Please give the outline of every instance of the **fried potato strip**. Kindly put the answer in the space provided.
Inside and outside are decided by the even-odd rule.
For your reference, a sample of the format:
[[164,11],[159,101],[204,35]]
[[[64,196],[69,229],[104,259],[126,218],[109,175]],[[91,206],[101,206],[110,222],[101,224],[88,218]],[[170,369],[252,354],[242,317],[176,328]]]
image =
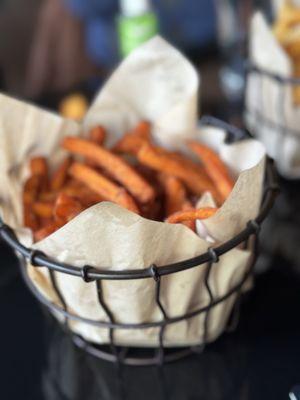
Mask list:
[[153,187],[142,177],[127,163],[122,159],[108,150],[105,149],[87,140],[74,137],[67,137],[63,140],[62,147],[71,152],[88,158],[96,163],[110,174],[115,180],[124,185],[125,188],[142,203],[146,203],[153,200],[155,193]]
[[116,203],[134,212],[139,213],[139,209],[134,200],[123,188],[117,185],[104,176],[99,173],[91,168],[81,163],[75,162],[70,169],[70,175],[74,178],[85,184],[85,185],[105,199]]
[[206,219],[212,216],[217,212],[218,208],[208,207],[202,207],[204,208],[195,209],[191,209],[177,212],[169,216],[166,220],[166,222],[171,223],[181,223],[187,221],[193,221],[199,219]]
[[214,151],[208,147],[195,141],[189,141],[188,145],[193,152],[200,158],[204,166],[207,173],[213,181],[218,191],[222,197],[222,200],[225,201],[228,196],[231,192],[234,186],[234,182],[230,175],[229,171],[226,165]]

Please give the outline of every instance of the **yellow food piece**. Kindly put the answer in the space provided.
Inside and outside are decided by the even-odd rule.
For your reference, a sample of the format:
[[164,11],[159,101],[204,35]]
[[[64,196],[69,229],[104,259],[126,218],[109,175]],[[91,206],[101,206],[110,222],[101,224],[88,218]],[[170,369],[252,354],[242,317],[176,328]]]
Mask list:
[[62,100],[59,106],[59,111],[62,116],[66,118],[78,120],[82,119],[86,113],[88,108],[88,102],[85,96],[82,95],[78,93],[79,94],[73,94],[69,96],[68,96]]

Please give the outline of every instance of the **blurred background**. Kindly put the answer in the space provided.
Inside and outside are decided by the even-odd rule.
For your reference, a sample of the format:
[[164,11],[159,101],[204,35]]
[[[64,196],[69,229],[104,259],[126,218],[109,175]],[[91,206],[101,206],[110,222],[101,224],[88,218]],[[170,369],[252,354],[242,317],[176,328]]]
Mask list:
[[[25,287],[19,275],[16,259],[6,246],[0,242],[0,312],[5,318],[0,330],[0,398],[6,400],[27,399],[31,400],[132,399],[242,400],[287,399],[292,388],[297,393],[297,385],[300,381],[300,322],[297,316],[300,307],[299,248],[297,241],[299,234],[299,181],[282,180],[283,194],[262,232],[262,253],[257,268],[258,276],[255,288],[242,304],[240,325],[234,334],[220,339],[208,348],[205,354],[166,367],[163,381],[155,369],[126,369],[121,381],[117,370],[111,365],[94,359],[78,351],[53,320],[47,317]],[[201,112],[220,117],[238,126],[243,126],[243,117],[248,25],[253,11],[259,7],[271,21],[273,14],[273,2],[264,0],[14,0],[0,0],[0,91],[13,96],[59,112],[68,117],[81,119],[94,96],[121,60],[135,48],[156,34],[160,34],[185,54],[202,76],[199,104]]]
[[268,1],[238,0],[152,0],[57,0],[27,0],[25,5],[21,0],[0,0],[0,74],[1,90],[17,97],[28,99],[51,108],[57,108],[62,98],[67,94],[79,91],[90,100],[106,78],[124,56],[141,43],[157,33],[161,35],[187,55],[203,75],[202,101],[205,109],[223,107],[222,102],[225,95],[233,103],[241,103],[243,86],[242,71],[242,57],[245,53],[246,38],[249,19],[254,8],[259,6],[271,13],[272,8]]

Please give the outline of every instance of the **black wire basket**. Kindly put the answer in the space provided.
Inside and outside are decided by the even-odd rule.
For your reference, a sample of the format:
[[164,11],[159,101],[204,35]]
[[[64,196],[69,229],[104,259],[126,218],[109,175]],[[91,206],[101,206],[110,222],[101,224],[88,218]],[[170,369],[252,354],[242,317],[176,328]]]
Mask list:
[[[256,87],[256,96],[258,100],[258,104],[250,106],[245,104],[244,116],[248,127],[252,134],[260,139],[264,142],[261,132],[265,129],[268,129],[268,133],[273,144],[271,149],[266,142],[265,144],[270,155],[274,158],[279,171],[284,177],[289,178],[291,177],[300,178],[300,156],[297,162],[297,168],[299,171],[294,177],[289,171],[293,163],[287,160],[284,152],[286,140],[290,140],[298,146],[300,145],[300,126],[290,126],[288,121],[287,110],[285,106],[287,95],[287,89],[293,91],[296,87],[300,87],[300,78],[289,77],[274,73],[258,66],[249,61],[245,63],[246,73],[246,94],[248,89],[253,83],[252,78],[256,78],[255,89]],[[268,82],[274,84],[277,89],[272,99],[272,109],[276,118],[270,118],[265,109],[266,102],[264,100],[266,97],[264,92],[265,88],[264,82]],[[285,162],[285,166],[281,167],[281,163],[283,166]],[[268,102],[270,107],[270,100]]]
[[[0,234],[3,240],[16,252],[20,259],[22,275],[28,287],[36,298],[53,313],[58,313],[64,317],[64,328],[71,336],[75,344],[89,353],[102,359],[120,364],[145,366],[150,365],[160,365],[164,363],[177,360],[194,352],[202,352],[207,342],[210,312],[217,305],[234,295],[236,296],[235,307],[239,302],[243,286],[253,272],[254,265],[258,254],[258,238],[261,225],[272,207],[279,189],[273,161],[268,159],[266,165],[266,173],[264,193],[259,214],[256,219],[250,220],[242,231],[231,239],[217,247],[211,248],[203,254],[187,260],[163,266],[152,265],[145,269],[119,271],[115,270],[108,270],[85,265],[81,268],[58,262],[39,251],[28,248],[21,244],[13,230],[0,219]],[[119,323],[115,318],[106,300],[102,290],[102,282],[106,280],[135,280],[138,279],[153,279],[155,283],[155,301],[161,312],[162,320],[154,322],[132,323]],[[161,282],[165,276],[187,270],[193,268],[205,268],[204,279],[204,287],[198,290],[206,290],[209,297],[209,303],[200,308],[192,310],[183,315],[172,317],[168,315],[160,299]],[[108,320],[104,321],[93,320],[76,315],[70,312],[62,294],[58,287],[54,272],[74,276],[86,282],[95,281],[99,304],[105,312]],[[209,283],[210,274],[220,257],[238,246],[247,249],[253,249],[253,255],[250,259],[242,279],[224,295],[220,297],[215,297]],[[203,330],[204,334],[201,345],[176,349],[168,349],[164,347],[164,332],[168,325],[193,318],[200,315],[204,314],[203,323]],[[149,349],[135,349],[117,346],[114,337],[115,331],[119,329],[145,329],[154,327],[159,328],[158,347]],[[48,269],[52,286],[60,301],[62,307],[49,301],[34,285],[28,275],[26,265],[27,261],[36,268],[44,267]],[[96,345],[71,332],[68,326],[68,320],[75,320],[98,327],[108,329],[110,345]],[[227,133],[227,142],[234,142],[248,137],[246,132],[212,117],[203,117],[201,121],[202,125],[212,125],[224,129]],[[231,323],[235,322],[233,317]]]

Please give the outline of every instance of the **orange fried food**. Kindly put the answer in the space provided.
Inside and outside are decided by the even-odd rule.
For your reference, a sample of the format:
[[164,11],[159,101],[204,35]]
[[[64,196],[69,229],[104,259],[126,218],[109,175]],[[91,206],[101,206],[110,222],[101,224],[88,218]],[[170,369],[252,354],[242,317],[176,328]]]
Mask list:
[[[187,220],[182,222],[182,224],[186,226],[190,229],[195,232],[196,230],[196,220]],[[182,211],[189,211],[193,210],[193,208],[191,202],[187,200],[183,205],[182,207]]]
[[103,201],[104,199],[103,197],[86,187],[86,190],[80,194],[79,194],[78,198],[83,205],[84,206],[88,208],[89,207],[93,205]]
[[53,222],[53,218],[52,217],[50,218],[39,218],[39,222],[40,228],[43,228],[49,225]]
[[166,222],[171,223],[181,223],[185,221],[192,221],[198,219],[206,219],[214,215],[218,209],[219,208],[207,207],[202,207],[204,208],[195,209],[191,209],[177,212],[169,216],[166,220]]
[[[165,207],[166,215],[168,216],[180,211],[185,211],[193,209],[192,204],[187,198],[187,194],[184,186],[181,181],[173,176],[167,175],[162,175],[160,178],[162,183],[164,187],[165,195]],[[195,232],[195,221],[190,220],[182,222],[182,223]]]
[[31,208],[31,206],[25,204],[23,207],[23,222],[25,227],[29,228],[34,231],[38,229],[39,225],[39,222],[37,217],[33,212]]
[[36,242],[37,242],[45,238],[56,231],[56,230],[61,226],[54,222],[49,223],[49,224],[34,232],[34,238]]
[[84,208],[80,201],[72,197],[67,195],[64,193],[60,193],[57,198],[55,203],[54,210],[54,214],[55,220],[60,222],[62,224],[66,223],[72,219],[85,209]]
[[70,175],[74,178],[85,184],[85,185],[105,199],[116,203],[134,212],[139,213],[139,209],[134,200],[124,189],[111,181],[106,177],[89,167],[81,163],[76,162],[71,166],[70,171]]
[[60,190],[64,185],[66,181],[68,174],[68,170],[72,162],[72,157],[67,157],[61,164],[54,173],[51,179],[50,184],[50,189],[55,192]]
[[48,165],[46,160],[45,157],[33,157],[30,161],[30,165],[31,175],[34,176],[39,176],[40,180],[40,187],[42,191],[43,191],[47,190],[49,183],[49,176]]
[[53,214],[53,202],[46,202],[38,201],[34,203],[33,202],[32,209],[37,216],[43,218],[51,218]]
[[30,166],[31,174],[33,175],[37,175],[48,176],[48,166],[45,157],[33,157],[30,161]]
[[148,145],[144,145],[138,153],[138,159],[141,163],[146,165],[158,171],[163,172],[176,177],[180,179],[187,186],[191,193],[196,195],[200,195],[206,191],[210,191],[214,197],[219,197],[214,186],[210,180],[204,175],[189,167],[173,157],[172,154],[169,154],[165,151],[161,152],[152,146]]
[[151,124],[147,121],[143,120],[145,121],[142,121],[134,128],[132,133],[133,133],[137,136],[141,137],[149,141],[151,140]]
[[39,193],[40,187],[40,180],[38,176],[30,176],[25,183],[23,190],[23,203],[26,204],[32,204],[37,198]]
[[131,133],[127,133],[117,142],[113,149],[115,152],[120,153],[126,153],[136,155],[141,148],[148,141],[143,138]]
[[89,207],[94,204],[98,203],[104,200],[104,198],[90,189],[85,185],[81,182],[74,179],[73,179],[63,188],[62,188],[61,192],[66,194],[79,200],[83,206],[88,207]]
[[96,163],[110,174],[115,179],[120,183],[123,184],[126,189],[142,203],[146,203],[153,200],[155,196],[155,192],[151,185],[141,176],[126,162],[118,156],[103,148],[87,140],[73,137],[66,137],[63,141],[62,145],[65,149],[88,158]]
[[185,187],[179,179],[171,175],[161,174],[160,179],[164,189],[165,199],[165,211],[167,215],[172,214],[182,209],[183,206],[187,200]]
[[106,136],[106,131],[104,127],[100,126],[95,126],[97,127],[92,128],[89,133],[89,139],[100,146],[102,146],[104,143]]
[[[89,133],[88,137],[91,141],[100,146],[101,146],[104,144],[106,136],[106,131],[102,126],[98,126],[96,127],[91,129]],[[87,165],[88,165],[92,167],[97,167],[97,165],[93,160],[87,159],[86,161]]]
[[122,136],[122,137],[116,144],[113,149],[115,152],[122,153],[126,153],[136,155],[140,149],[144,144],[151,143],[151,128],[150,124],[146,121],[142,121],[131,131]]
[[207,174],[203,166],[203,165],[200,164],[196,162],[177,152],[170,152],[171,157],[179,162],[183,165],[189,170],[194,170],[195,172],[204,176],[206,180],[210,182],[211,185],[213,183]]
[[57,196],[57,193],[55,192],[51,192],[47,191],[49,192],[43,192],[39,194],[38,199],[39,201],[46,202],[54,202]]
[[39,176],[35,175],[29,177],[25,183],[23,190],[23,221],[25,226],[33,230],[38,229],[38,219],[34,213],[33,214],[32,206],[36,200],[38,196],[40,188],[40,184],[41,182]]
[[189,141],[188,144],[189,148],[196,154],[199,156],[205,168],[207,173],[213,181],[218,191],[222,197],[224,202],[228,196],[231,192],[234,186],[234,182],[230,175],[229,171],[226,165],[214,151],[208,147],[195,141]]
[[180,223],[195,231],[196,219],[204,219],[213,215],[219,209],[210,207],[195,209],[193,205],[199,196],[209,190],[219,206],[224,201],[232,189],[233,181],[226,166],[213,151],[196,142],[189,142],[189,147],[200,157],[201,162],[187,158],[185,154],[164,149],[152,142],[151,125],[146,121],[142,121],[121,138],[112,151],[103,147],[107,134],[104,127],[97,126],[90,130],[86,139],[77,137],[65,137],[62,142],[62,147],[70,153],[49,178],[48,166],[45,157],[34,157],[30,162],[31,175],[24,185],[23,197],[24,225],[32,229],[36,241],[41,240],[61,227],[84,210],[102,201],[111,201],[131,211],[153,220]]

